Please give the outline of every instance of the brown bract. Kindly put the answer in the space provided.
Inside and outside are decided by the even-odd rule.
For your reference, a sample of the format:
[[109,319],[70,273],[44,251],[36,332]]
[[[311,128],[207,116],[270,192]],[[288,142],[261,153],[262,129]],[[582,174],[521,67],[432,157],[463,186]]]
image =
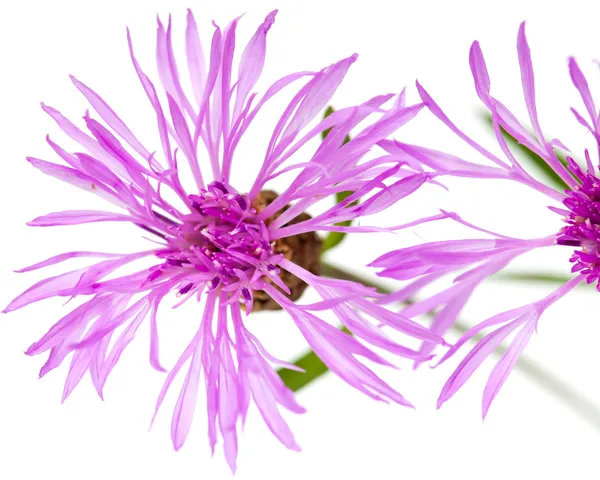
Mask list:
[[[271,244],[275,253],[281,254],[287,259],[315,275],[320,275],[320,260],[322,245],[322,241],[315,232],[307,232],[276,240]],[[282,269],[280,277],[290,290],[288,297],[292,302],[299,299],[307,286],[305,282],[293,274]],[[263,290],[256,290],[254,294],[254,300],[253,311],[281,309],[280,305],[276,302]],[[275,200],[278,196],[275,192],[268,190],[260,192],[251,205],[258,213]],[[311,218],[307,213],[301,213],[285,225],[291,225],[305,221]],[[264,222],[267,226],[288,209],[288,204]],[[266,280],[273,285],[272,281]]]

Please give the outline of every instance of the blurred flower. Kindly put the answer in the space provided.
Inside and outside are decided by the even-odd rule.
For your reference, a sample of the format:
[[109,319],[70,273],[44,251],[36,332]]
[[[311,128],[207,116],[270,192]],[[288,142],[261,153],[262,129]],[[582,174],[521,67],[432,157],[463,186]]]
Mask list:
[[[416,83],[422,100],[431,112],[453,132],[488,161],[488,165],[471,162],[450,154],[396,141],[384,140],[378,144],[392,154],[405,154],[423,163],[439,174],[480,179],[504,179],[518,182],[543,194],[556,204],[549,209],[558,215],[556,231],[537,239],[511,238],[473,225],[453,214],[454,220],[487,235],[483,238],[451,240],[428,243],[391,252],[374,261],[371,266],[382,268],[381,276],[412,281],[408,286],[386,298],[383,302],[405,300],[424,287],[443,277],[454,276],[452,285],[407,307],[400,313],[410,317],[435,310],[431,329],[441,336],[451,327],[476,288],[487,278],[501,270],[515,258],[534,249],[555,246],[576,248],[571,258],[573,278],[545,298],[491,317],[472,328],[442,357],[441,362],[456,354],[467,341],[486,329],[491,329],[464,358],[444,386],[438,401],[438,407],[452,397],[479,366],[503,341],[513,335],[511,343],[494,368],[485,387],[482,406],[484,416],[535,330],[540,316],[547,308],[582,282],[597,282],[600,275],[600,180],[591,160],[589,152],[585,150],[586,166],[582,167],[570,156],[561,162],[555,150],[569,151],[560,141],[547,139],[542,132],[537,114],[533,68],[523,22],[519,30],[517,46],[525,102],[533,128],[533,133],[529,132],[504,105],[490,94],[490,81],[484,59],[478,42],[474,42],[470,51],[470,64],[478,96],[490,112],[496,140],[505,158],[496,156],[464,133],[452,122],[422,86]],[[505,134],[541,158],[569,188],[562,193],[534,179],[517,160],[507,145]],[[571,57],[569,64],[571,78],[582,99],[590,119],[586,120],[580,113],[572,109],[577,121],[590,131],[600,148],[600,118],[586,81],[575,60]],[[425,341],[420,349],[423,355],[430,353],[436,345]],[[561,228],[559,222],[567,224]]]
[[[375,145],[414,117],[423,105],[405,106],[404,94],[377,96],[360,105],[339,109],[306,131],[310,122],[321,114],[357,56],[353,55],[317,72],[297,72],[275,81],[262,97],[251,92],[260,77],[265,58],[266,38],[277,12],[269,14],[242,51],[236,73],[233,66],[237,18],[222,31],[216,24],[206,65],[194,17],[189,12],[186,31],[187,65],[194,96],[185,94],[172,47],[170,19],[166,30],[159,20],[157,35],[157,67],[166,95],[167,110],[154,85],[139,65],[128,34],[132,62],[156,117],[162,153],[157,154],[143,146],[129,128],[96,92],[72,76],[73,82],[107,126],[85,113],[86,133],[53,108],[41,105],[63,132],[88,152],[71,154],[48,138],[49,145],[68,166],[29,157],[29,162],[44,173],[96,194],[120,208],[121,212],[69,210],[45,215],[29,223],[34,226],[70,225],[104,221],[132,222],[154,236],[156,246],[142,252],[119,254],[84,251],[64,253],[19,271],[29,271],[76,258],[102,258],[101,262],[42,280],[14,299],[4,312],[9,312],[50,297],[88,297],[27,350],[29,356],[51,351],[40,376],[59,366],[68,355],[73,353],[63,395],[65,400],[88,370],[100,397],[108,376],[146,318],[150,324],[150,363],[156,370],[165,371],[159,360],[157,310],[164,299],[173,294],[181,297],[175,307],[194,297],[202,304],[198,331],[167,376],[156,405],[157,412],[175,376],[189,363],[172,419],[172,441],[177,450],[183,445],[192,422],[202,374],[206,388],[209,442],[213,451],[220,431],[228,464],[235,469],[238,429],[244,421],[252,397],[269,429],[287,448],[300,449],[279,411],[280,406],[297,414],[304,411],[272,367],[298,368],[272,357],[247,328],[245,316],[256,310],[283,308],[325,364],[349,384],[373,398],[410,405],[404,397],[370,370],[359,357],[387,367],[393,365],[370,348],[376,347],[403,358],[422,359],[421,354],[394,341],[378,327],[387,326],[412,338],[437,343],[442,339],[410,319],[374,303],[377,292],[358,283],[319,277],[320,238],[315,232],[375,232],[402,229],[350,225],[346,222],[380,212],[413,192],[436,175],[404,165],[394,153],[366,158]],[[274,127],[262,164],[248,193],[242,193],[229,183],[237,145],[264,105],[283,89],[300,83]],[[295,161],[295,153],[324,131],[329,133],[307,161]],[[311,217],[305,211],[323,200],[330,201],[340,192],[352,192],[345,200]],[[264,187],[269,181],[291,171],[296,174],[279,196]],[[185,190],[180,182],[180,156],[187,162],[196,186]],[[313,288],[321,299],[313,304],[295,304],[307,285]],[[125,275],[114,272],[141,259],[152,263]],[[326,312],[345,326],[354,337],[324,321],[320,312]],[[408,225],[446,218],[444,213]],[[354,138],[343,143],[351,130]]]

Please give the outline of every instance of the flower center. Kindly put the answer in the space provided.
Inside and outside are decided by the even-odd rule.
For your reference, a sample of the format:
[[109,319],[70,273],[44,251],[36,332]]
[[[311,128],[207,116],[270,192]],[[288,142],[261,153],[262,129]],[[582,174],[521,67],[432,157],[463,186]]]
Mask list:
[[[168,238],[169,247],[158,255],[166,260],[152,275],[159,275],[166,270],[180,269],[185,278],[180,293],[184,294],[207,283],[210,291],[218,289],[238,294],[241,302],[251,306],[251,310],[280,309],[279,305],[265,292],[259,288],[262,282],[268,282],[283,291],[282,282],[290,291],[288,296],[293,302],[299,298],[307,286],[302,280],[277,266],[280,259],[285,258],[315,274],[319,273],[319,260],[322,240],[313,232],[305,233],[270,242],[268,226],[289,207],[285,207],[263,222],[256,219],[256,215],[278,196],[272,191],[262,191],[250,205],[245,196],[220,182],[212,182],[197,195],[190,195],[191,213],[185,216],[183,223],[171,228],[172,236]],[[292,224],[311,218],[303,212],[287,224]]]
[[569,161],[569,168],[582,183],[577,190],[566,190],[566,197],[563,202],[570,212],[563,218],[567,225],[560,230],[557,243],[561,245],[580,247],[581,249],[574,252],[570,260],[573,264],[572,271],[587,275],[587,282],[592,283],[600,278],[600,179],[590,173],[585,173],[574,161]]

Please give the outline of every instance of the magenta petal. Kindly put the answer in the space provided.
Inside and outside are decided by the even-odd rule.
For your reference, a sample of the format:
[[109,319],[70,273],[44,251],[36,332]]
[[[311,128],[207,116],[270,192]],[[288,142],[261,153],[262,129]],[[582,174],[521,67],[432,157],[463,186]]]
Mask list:
[[98,113],[103,120],[115,131],[133,148],[144,158],[148,158],[150,154],[140,143],[123,121],[117,115],[110,107],[98,94],[71,75],[71,80],[86,98]]
[[478,41],[474,41],[471,47],[469,61],[474,80],[477,93],[480,98],[485,104],[489,104],[490,81],[485,61]]
[[123,256],[120,254],[97,252],[93,252],[81,251],[78,252],[70,252],[62,254],[57,255],[49,258],[43,261],[15,271],[21,273],[22,273],[34,270],[59,263],[73,258],[88,257],[102,257],[111,258]]
[[271,287],[266,285],[265,289],[292,317],[311,347],[328,367],[348,383],[365,394],[377,400],[386,401],[386,397],[400,404],[407,406],[413,406],[403,396],[378,377],[369,369],[356,359],[355,355],[362,355],[377,363],[381,363],[376,355],[347,334],[329,325],[310,313],[301,310]]
[[123,352],[129,343],[133,340],[138,329],[148,313],[149,306],[147,303],[136,315],[130,323],[116,340],[112,348],[108,354],[105,361],[102,372],[102,378],[101,385],[103,386],[107,378],[119,360]]
[[16,310],[25,306],[43,299],[49,298],[56,295],[65,295],[78,281],[82,275],[86,272],[87,268],[83,268],[69,272],[45,279],[35,284],[13,300],[4,310],[5,313]]
[[258,28],[256,32],[247,45],[243,52],[240,60],[237,87],[236,99],[233,112],[234,119],[238,116],[248,95],[260,76],[263,68],[266,54],[266,36],[274,22],[278,10],[274,10],[266,17],[264,22]]
[[271,393],[264,384],[261,377],[253,372],[248,372],[248,381],[252,396],[264,420],[271,431],[287,448],[298,451],[301,450],[296,442],[290,429],[281,416],[277,409]]
[[191,10],[188,9],[186,33],[186,49],[190,78],[194,92],[195,97],[198,104],[200,106],[202,99],[204,87],[206,81],[205,62],[202,47],[199,36],[197,25]]
[[508,335],[521,325],[522,321],[513,321],[495,331],[488,335],[475,346],[463,360],[449,378],[442,390],[437,402],[438,408],[453,396],[487,357],[493,352]]
[[[110,161],[110,159],[106,154],[106,153],[96,141],[78,128],[58,111],[57,110],[42,103],[41,105],[43,110],[54,119],[58,125],[63,131],[65,133],[76,142],[84,147],[91,154],[97,158],[104,160]],[[112,162],[110,163],[118,169],[121,168]]]
[[65,316],[53,325],[47,333],[39,340],[31,345],[25,353],[28,355],[36,355],[56,346],[77,329],[81,324],[85,328],[89,322],[101,312],[110,308],[110,297],[95,296]]
[[158,25],[157,32],[157,49],[156,53],[157,67],[161,81],[166,92],[175,99],[193,119],[195,113],[188,100],[180,84],[179,75],[172,47],[172,24],[170,15],[166,33],[160,20],[157,18]]
[[111,190],[103,184],[91,177],[74,169],[55,164],[31,157],[26,158],[32,165],[40,170],[44,173],[71,184],[77,187],[96,194],[102,197],[112,203],[123,208],[127,208],[127,205]]
[[[101,344],[96,343],[88,348],[75,351],[73,355],[71,363],[63,391],[62,402],[66,400],[81,380],[88,369],[93,369],[92,365],[98,360],[102,361],[103,358],[98,359],[98,356],[104,354],[101,350]],[[98,317],[90,329],[99,329],[107,322],[111,315],[121,311],[128,301],[128,297],[111,299],[110,306],[106,311],[106,315],[102,315]],[[68,352],[72,351],[72,346],[63,342],[62,348],[63,356]],[[97,385],[98,394],[102,397],[102,385]],[[72,336],[64,340],[73,340],[77,337]],[[132,310],[130,307],[126,312]],[[111,340],[109,336],[107,341]],[[77,334],[79,337],[80,330]]]
[[124,215],[101,211],[79,210],[55,212],[36,218],[26,224],[32,226],[59,226],[110,221],[133,221],[132,217]]
[[163,372],[167,372],[161,365],[159,359],[159,338],[157,326],[157,311],[159,304],[163,297],[159,296],[152,304],[150,315],[150,365],[157,370]]
[[[473,148],[487,158],[501,167],[506,167],[506,163],[491,153],[469,137],[463,132],[453,123],[449,119],[439,106],[421,85],[417,81],[416,86],[421,98],[424,103],[436,117],[440,119],[446,126],[464,141]],[[485,75],[483,80],[485,83]]]
[[[192,355],[197,347],[199,341],[200,341],[202,331],[200,328],[197,333],[179,359],[174,367],[170,370],[156,403],[155,411],[152,422],[153,422],[156,415],[172,382],[179,371],[184,364]],[[213,316],[216,298],[214,295],[208,295],[203,316],[203,323],[209,323]],[[185,435],[182,437],[178,429],[179,422],[175,422],[174,425],[178,428],[175,437],[180,441],[185,440]]]
[[494,368],[486,384],[483,397],[483,417],[485,418],[491,403],[494,399],[510,373],[535,330],[536,321],[527,323],[515,338]]
[[[171,436],[174,449],[182,448],[191,429],[201,383],[205,381],[207,439],[212,450],[220,441],[229,467],[235,471],[240,432],[253,402],[273,435],[287,448],[300,449],[284,416],[305,411],[279,375],[276,368],[299,368],[275,357],[245,328],[258,304],[258,291],[267,291],[283,308],[314,350],[341,379],[373,399],[411,406],[404,396],[366,364],[395,368],[391,356],[421,361],[431,357],[393,339],[397,332],[430,344],[445,344],[442,338],[411,319],[376,303],[382,296],[371,287],[354,282],[319,277],[284,257],[276,240],[304,232],[331,231],[356,232],[388,232],[450,217],[460,223],[458,215],[442,211],[419,219],[399,220],[393,225],[359,225],[360,216],[379,214],[428,182],[440,185],[439,174],[404,149],[381,153],[382,142],[425,109],[423,103],[407,106],[405,93],[376,95],[359,104],[340,105],[340,109],[323,120],[322,113],[357,57],[353,55],[317,71],[292,72],[271,84],[263,82],[268,36],[277,12],[271,11],[246,43],[238,43],[238,17],[222,30],[215,24],[210,49],[203,50],[194,16],[188,11],[185,41],[190,82],[181,82],[173,45],[173,23],[156,25],[156,60],[160,83],[153,83],[136,59],[129,30],[127,36],[130,58],[152,109],[139,112],[156,120],[157,133],[146,147],[99,94],[72,76],[71,80],[96,113],[84,113],[85,132],[52,107],[42,106],[62,131],[80,146],[68,151],[47,138],[61,165],[29,157],[29,161],[42,172],[102,197],[123,210],[65,210],[34,218],[30,226],[74,225],[94,222],[127,221],[139,227],[136,234],[152,242],[150,249],[126,254],[106,254],[82,250],[57,255],[21,270],[29,271],[77,258],[99,258],[90,265],[39,281],[11,302],[6,312],[56,295],[83,302],[53,325],[44,336],[27,350],[28,355],[50,352],[40,371],[41,377],[71,357],[62,397],[66,400],[88,372],[100,398],[107,380],[149,314],[149,364],[163,373],[158,349],[166,340],[158,326],[158,309],[161,301],[174,298],[173,309],[195,298],[201,311],[192,339],[167,375],[156,402],[155,417],[175,377],[186,367],[186,374],[172,413]],[[279,115],[273,125],[259,125],[271,132],[259,173],[249,180],[250,192],[233,184],[233,158],[243,161],[248,152],[236,151],[260,111],[277,96],[281,101]],[[404,274],[429,274],[425,262],[438,261],[447,251],[399,253],[383,261],[394,275],[400,275],[391,260],[399,260]],[[285,283],[292,276],[306,282],[321,297],[309,303],[289,300],[293,286]],[[452,267],[510,247],[495,244],[484,251],[451,251],[449,258]],[[286,181],[278,198],[261,211],[256,198],[273,179]],[[346,190],[353,196],[306,221],[291,223],[299,214],[319,208]],[[188,161],[192,175],[191,191],[183,188],[189,183],[179,162]],[[353,336],[328,323],[327,316],[347,327]],[[461,164],[458,159],[436,158],[431,163]],[[191,83],[195,102],[191,103],[182,83]],[[259,83],[267,87],[263,96],[252,91]],[[290,205],[276,220],[273,214]],[[327,129],[325,141],[317,141]],[[339,224],[354,219],[355,225]]]
[[188,128],[187,123],[179,107],[173,98],[169,94],[168,101],[173,123],[178,140],[178,142],[187,158],[195,180],[198,187],[200,189],[204,187],[204,183],[193,143],[191,134]]
[[537,115],[537,110],[535,98],[535,91],[534,74],[530,52],[525,33],[525,21],[520,26],[517,45],[525,101],[534,130],[540,143],[544,144],[545,142],[541,129]]
[[438,151],[398,142],[384,141],[379,144],[388,151],[393,152],[402,151],[408,153],[421,162],[438,172],[450,175],[477,178],[502,178],[506,179],[510,178],[509,173],[505,170],[500,168],[481,165],[466,161],[456,156]]
[[569,60],[569,72],[573,83],[579,92],[582,99],[594,126],[596,126],[598,122],[597,118],[598,114],[586,79],[579,67],[575,59],[572,56]]
[[173,415],[171,427],[171,432],[174,449],[179,450],[185,441],[190,429],[194,411],[199,385],[201,369],[200,356],[198,346],[192,356],[191,362],[178,399]]
[[310,83],[310,88],[281,136],[283,142],[285,138],[295,137],[297,133],[325,107],[340,84],[352,64],[357,58],[356,54],[325,69],[322,75],[313,79]]

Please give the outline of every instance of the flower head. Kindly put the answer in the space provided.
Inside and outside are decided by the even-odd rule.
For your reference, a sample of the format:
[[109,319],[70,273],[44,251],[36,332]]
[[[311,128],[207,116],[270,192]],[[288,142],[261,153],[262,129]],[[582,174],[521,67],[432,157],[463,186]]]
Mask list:
[[[575,250],[570,260],[574,264],[572,270],[586,276],[587,283],[597,282],[600,276],[600,181],[591,162],[586,172],[571,158],[568,158],[568,167],[580,184],[576,190],[566,190],[566,198],[562,201],[568,211],[562,212],[567,225],[560,230],[557,240],[557,244],[574,247],[579,247],[581,250]],[[595,288],[600,291],[600,282]]]
[[[320,238],[316,232],[380,232],[400,227],[349,226],[350,221],[383,211],[434,177],[400,154],[370,154],[376,145],[416,115],[423,105],[405,106],[404,94],[377,96],[361,104],[343,108],[323,119],[319,117],[356,58],[355,54],[321,70],[294,73],[277,80],[261,95],[252,92],[264,66],[267,36],[277,12],[269,14],[243,49],[238,63],[234,63],[237,18],[222,30],[216,24],[206,63],[194,18],[190,11],[186,28],[187,66],[193,94],[184,91],[171,42],[171,20],[166,28],[159,22],[157,32],[157,66],[165,97],[140,67],[128,33],[131,58],[157,124],[157,149],[145,147],[102,97],[75,77],[71,79],[97,114],[85,113],[83,131],[54,108],[41,105],[62,131],[86,151],[69,153],[48,137],[48,143],[64,164],[29,157],[29,162],[44,173],[100,196],[120,211],[71,210],[47,214],[29,223],[36,227],[113,221],[134,223],[154,238],[147,251],[123,254],[83,251],[64,253],[21,270],[29,271],[77,258],[99,258],[98,263],[41,280],[9,303],[7,312],[53,296],[84,298],[84,302],[66,315],[26,351],[30,356],[50,351],[40,376],[59,366],[67,356],[72,355],[62,400],[66,399],[88,370],[100,397],[108,376],[146,318],[150,325],[150,364],[158,370],[166,372],[159,359],[158,308],[162,301],[176,297],[175,307],[195,297],[202,313],[193,338],[167,376],[156,405],[157,412],[175,376],[188,369],[172,417],[172,438],[175,449],[181,448],[190,429],[202,376],[206,387],[209,441],[213,450],[220,435],[230,467],[235,468],[238,432],[252,400],[272,432],[287,448],[300,449],[279,410],[304,411],[272,367],[297,368],[271,356],[247,326],[252,311],[283,308],[327,367],[360,391],[376,399],[410,405],[404,397],[367,367],[365,361],[392,366],[374,347],[403,358],[422,359],[422,354],[393,340],[381,327],[388,327],[407,336],[435,343],[443,340],[419,324],[372,301],[380,296],[371,288],[349,281],[319,277]],[[247,173],[253,180],[248,191],[231,184],[232,169],[247,168],[237,157],[239,143],[266,103],[273,101],[284,88],[295,90],[275,125],[259,171]],[[266,186],[271,180],[291,171],[296,175],[278,195]],[[296,160],[298,149],[307,149],[322,132],[329,132],[307,161]],[[321,298],[313,304],[296,303],[307,285]],[[195,186],[183,188],[180,164],[187,163]],[[350,192],[342,202],[322,207],[341,192]],[[330,324],[331,319],[344,325],[352,336]],[[152,265],[133,268],[141,258]],[[446,218],[445,213],[422,221]],[[119,273],[127,265],[133,273]]]
[[[452,285],[403,309],[402,314],[410,317],[434,311],[432,331],[441,336],[451,327],[477,287],[486,279],[504,268],[514,259],[535,249],[558,246],[574,249],[571,259],[573,278],[545,298],[493,316],[471,329],[442,357],[442,362],[455,355],[468,340],[481,331],[489,331],[464,358],[444,386],[438,401],[438,407],[452,397],[483,361],[507,338],[512,339],[508,348],[494,368],[485,387],[483,406],[484,415],[534,332],[541,314],[551,305],[582,282],[595,283],[600,277],[600,180],[587,149],[584,153],[584,166],[575,161],[568,149],[560,140],[545,138],[538,119],[533,68],[523,22],[519,30],[517,47],[524,97],[533,132],[521,124],[505,105],[491,94],[491,83],[479,42],[472,43],[469,60],[477,94],[490,113],[496,140],[503,155],[495,155],[458,128],[418,82],[417,87],[423,102],[434,116],[485,159],[485,163],[471,161],[451,154],[397,141],[384,140],[378,144],[392,154],[404,154],[419,161],[440,175],[464,177],[472,179],[497,179],[517,182],[542,194],[554,204],[547,208],[556,213],[556,230],[533,239],[512,238],[469,223],[457,215],[449,214],[457,222],[485,236],[470,240],[462,239],[433,242],[389,252],[371,264],[382,269],[380,275],[402,280],[411,280],[410,284],[382,301],[404,300],[443,277],[453,277]],[[600,148],[600,118],[586,80],[572,57],[568,62],[571,78],[583,101],[589,120],[572,108],[576,120],[592,133],[596,146]],[[526,171],[510,149],[505,134],[541,158],[567,188],[559,191],[537,180]],[[424,354],[430,353],[436,345],[424,341],[420,351]],[[559,157],[560,151],[567,152],[566,159]]]

